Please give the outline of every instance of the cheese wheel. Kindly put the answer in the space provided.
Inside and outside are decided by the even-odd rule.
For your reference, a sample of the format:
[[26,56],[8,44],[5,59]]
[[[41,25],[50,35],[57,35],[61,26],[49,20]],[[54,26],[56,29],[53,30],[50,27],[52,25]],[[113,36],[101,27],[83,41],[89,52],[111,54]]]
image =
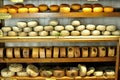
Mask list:
[[33,31],[31,32],[29,32],[28,35],[34,37],[34,36],[38,36],[38,33]]
[[60,36],[60,32],[58,31],[51,31],[50,34],[52,36]]
[[52,47],[46,47],[46,58],[52,58]]
[[103,12],[104,8],[103,10],[103,7],[94,7],[93,10],[93,12]]
[[17,58],[21,58],[20,49],[21,48],[14,48],[14,57]]
[[9,66],[9,70],[12,72],[18,72],[22,71],[23,67],[23,65],[22,64],[18,64],[14,63],[15,64],[10,64]]
[[90,47],[90,57],[97,57],[97,53],[98,53],[97,47]]
[[22,7],[18,9],[18,13],[28,13],[28,8]]
[[80,26],[80,23],[82,23],[78,20],[73,20],[71,23],[71,25],[76,26]]
[[82,77],[86,76],[87,72],[87,67],[85,65],[79,64],[78,65],[79,71],[79,75]]
[[75,11],[79,11],[81,7],[81,5],[76,3],[77,4],[72,4],[71,7],[72,10]]
[[5,8],[0,8],[0,13],[7,13],[9,11]]
[[95,31],[91,31],[91,34],[94,36],[99,36],[100,35],[100,31],[98,30],[93,30]]
[[80,32],[78,31],[71,31],[71,36],[80,36]]
[[29,13],[38,13],[39,11],[40,10],[36,7],[33,7],[28,9]]
[[105,70],[105,75],[108,76],[115,76],[115,71],[113,70]]
[[32,28],[30,27],[27,27],[23,28],[23,31],[26,32],[31,32],[32,30]]
[[74,53],[74,47],[68,47],[67,50],[67,57],[69,58],[73,58],[75,54]]
[[56,20],[51,20],[50,22],[49,20],[49,25],[54,26],[56,26],[60,23]]
[[81,31],[85,29],[85,25],[80,25],[75,28],[77,31]]
[[81,30],[81,35],[84,36],[89,36],[90,34],[90,30],[83,30],[82,32]]
[[67,54],[66,52],[66,48],[64,47],[60,47],[60,58],[65,58]]
[[101,46],[99,47],[98,48],[98,54],[99,52],[98,56],[101,57],[105,57],[106,55],[106,47]]
[[58,12],[59,10],[59,6],[57,5],[50,5],[50,11],[53,12]]
[[0,58],[3,58],[4,56],[4,52],[3,54],[4,48],[0,48]]
[[8,11],[10,13],[17,13],[18,11],[19,10],[15,7],[11,7],[13,8],[9,8]]
[[36,6],[33,4],[27,4],[23,7],[30,8],[32,8]]
[[6,57],[9,58],[13,58],[13,48],[6,48]]
[[66,30],[62,30],[60,33],[61,36],[69,36],[70,34],[70,32]]
[[103,71],[95,71],[94,74],[94,76],[99,77],[103,76]]
[[1,76],[4,77],[11,77],[15,75],[15,73],[10,71],[8,68],[5,68],[1,70]]
[[20,77],[28,77],[29,76],[28,73],[27,73],[25,68],[23,68],[22,71],[18,72],[17,71],[17,76]]
[[45,58],[46,57],[45,48],[43,47],[42,46],[39,50],[39,54],[40,58]]
[[78,75],[78,70],[67,70],[66,72],[66,76],[71,77],[77,77]]
[[18,34],[17,33],[13,31],[9,31],[8,34],[8,36],[17,36]]
[[63,13],[69,13],[71,11],[69,6],[63,6],[65,7],[60,7],[60,12]]
[[30,21],[27,23],[28,27],[34,27],[38,26],[38,22],[36,21]]
[[48,70],[44,70],[40,71],[40,76],[45,77],[51,77],[53,75],[52,71]]
[[39,31],[39,36],[48,36],[50,34],[46,31],[41,31],[40,33]]
[[97,24],[96,29],[100,31],[105,31],[106,27],[105,25],[98,25]]
[[38,58],[39,56],[39,48],[32,48],[32,57],[34,58]]
[[75,58],[77,58],[81,56],[80,49],[79,47],[74,47],[74,52]]
[[27,27],[27,23],[25,22],[20,21],[22,22],[17,22],[17,26],[20,28],[22,28]]
[[82,57],[88,57],[88,47],[82,47]]
[[72,31],[74,30],[74,27],[71,25],[66,25],[65,28],[65,30]]
[[90,67],[89,69],[88,67],[87,76],[91,76],[95,71],[95,68],[94,67]]
[[87,26],[86,24],[86,29],[91,30],[95,30],[96,26],[92,24],[88,24]]
[[43,31],[43,26],[37,26],[32,29],[36,32]]
[[27,66],[26,69],[27,73],[31,76],[34,77],[38,76],[39,72],[38,68],[34,65],[31,64]]
[[13,25],[12,30],[16,32],[21,32],[22,30],[23,29],[15,26],[14,27]]
[[4,34],[2,30],[0,28],[0,37],[4,36]]
[[59,47],[54,47],[53,50],[53,58],[58,58],[59,56]]
[[7,32],[12,30],[11,27],[5,26],[6,27],[2,27],[1,29],[3,32]]
[[115,56],[115,47],[110,46],[109,48],[108,46],[107,52],[109,53],[107,53],[109,57],[111,57]]
[[102,35],[107,36],[111,35],[111,32],[109,31],[104,31],[103,30]]
[[44,30],[47,31],[52,31],[53,30],[53,26],[44,26]]
[[23,59],[24,58],[29,58],[30,54],[29,52],[29,48],[22,48]]
[[111,6],[104,6],[104,12],[114,12],[114,8]]
[[60,31],[64,30],[64,26],[62,26],[58,25],[54,27],[55,31]]
[[17,3],[13,5],[14,7],[19,8],[24,7],[24,4],[20,3]]
[[65,71],[63,70],[54,70],[53,72],[53,76],[56,77],[64,77],[65,75]]
[[18,32],[18,36],[24,37],[28,35],[26,32]]
[[82,12],[92,12],[92,8],[90,7],[84,7],[86,8],[82,8]]
[[40,4],[39,6],[39,10],[42,12],[44,12],[48,10],[48,6],[45,4]]
[[115,31],[117,27],[114,25],[108,25],[106,28],[107,31]]
[[112,34],[114,36],[120,36],[120,30],[115,30],[117,31],[113,31]]

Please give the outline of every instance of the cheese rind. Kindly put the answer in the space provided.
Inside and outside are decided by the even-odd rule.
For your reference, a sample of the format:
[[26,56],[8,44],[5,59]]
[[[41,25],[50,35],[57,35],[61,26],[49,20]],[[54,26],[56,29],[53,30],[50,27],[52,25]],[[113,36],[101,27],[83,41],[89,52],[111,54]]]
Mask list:
[[82,47],[82,57],[88,57],[88,47]]
[[90,47],[90,57],[97,57],[97,53],[98,53],[97,47]]
[[14,48],[14,57],[16,58],[20,58],[21,56],[20,52],[20,48]]
[[6,48],[6,57],[9,58],[13,58],[13,48]]
[[4,48],[0,48],[0,58],[3,58],[5,56],[3,54]]
[[34,58],[38,58],[39,56],[39,48],[32,48],[32,57]]
[[15,73],[10,71],[8,68],[5,68],[1,70],[1,76],[4,77],[11,77],[15,75]]
[[59,56],[59,47],[54,47],[53,50],[53,58],[58,58]]
[[74,47],[68,47],[67,50],[67,57],[69,58],[73,58],[75,54],[74,53]]
[[63,57],[65,58],[67,53],[66,52],[66,48],[64,47],[60,47],[60,58],[64,58]]
[[23,65],[21,64],[10,64],[9,66],[9,70],[13,72],[18,72],[22,71],[23,67]]
[[29,58],[29,48],[22,48],[23,58]]
[[45,48],[43,47],[42,46],[39,50],[39,57],[41,58],[45,58],[46,57]]
[[46,47],[46,58],[52,58],[52,47]]

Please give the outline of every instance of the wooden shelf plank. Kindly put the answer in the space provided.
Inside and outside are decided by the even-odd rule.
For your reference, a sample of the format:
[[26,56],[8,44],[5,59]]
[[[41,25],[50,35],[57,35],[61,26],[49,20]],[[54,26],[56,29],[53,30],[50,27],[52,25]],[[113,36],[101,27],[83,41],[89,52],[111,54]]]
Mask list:
[[54,42],[52,41],[57,42],[101,42],[104,41],[102,42],[109,41],[118,41],[120,37],[120,36],[68,36],[64,37],[60,36],[49,36],[43,37],[38,36],[34,37],[0,37],[0,42]]
[[78,12],[62,13],[57,12],[59,13],[54,13],[48,12],[50,13],[46,12],[43,12],[45,13],[19,13],[11,14],[12,18],[49,18],[47,17],[52,18],[73,18],[86,17],[120,17],[120,12],[115,12],[107,13],[103,12],[99,13],[95,13],[91,12],[93,13]]
[[116,57],[100,57],[102,58],[99,57],[97,58],[6,58],[2,59],[1,57],[0,62],[1,63],[11,63],[11,62],[15,63],[13,62],[18,63],[62,63],[60,62],[65,63],[68,62],[66,63],[73,62],[111,62],[116,61]]
[[64,77],[59,78],[55,77],[48,78],[42,77],[12,77],[8,79],[9,78],[4,78],[0,77],[1,80],[3,79],[4,80],[8,80],[6,79],[11,80],[115,80],[115,76],[107,77],[77,77],[75,78],[67,77],[66,76]]

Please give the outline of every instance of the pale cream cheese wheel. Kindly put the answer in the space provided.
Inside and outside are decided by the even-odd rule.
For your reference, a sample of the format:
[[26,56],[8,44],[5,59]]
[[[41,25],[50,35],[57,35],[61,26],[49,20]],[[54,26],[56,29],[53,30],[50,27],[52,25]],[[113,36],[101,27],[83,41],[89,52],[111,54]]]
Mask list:
[[100,31],[105,31],[106,27],[105,25],[98,25],[97,24],[96,29]]
[[32,28],[30,27],[25,27],[24,29],[23,27],[23,32],[31,32],[32,30]]
[[103,30],[102,35],[106,36],[110,36],[111,34],[111,32],[109,31],[104,31]]
[[65,58],[67,54],[66,49],[65,47],[60,47],[60,58]]
[[60,31],[64,30],[64,26],[58,25],[54,27],[55,32],[56,31]]
[[74,47],[74,54],[75,58],[77,58],[81,56],[80,48],[78,47]]
[[38,58],[39,56],[39,48],[35,47],[36,48],[32,48],[32,58]]
[[28,27],[34,27],[38,26],[38,22],[36,21],[30,21],[27,23]]
[[28,77],[29,75],[26,71],[25,67],[24,69],[23,67],[22,71],[16,73],[18,77]]
[[86,29],[91,30],[95,30],[96,26],[92,24],[88,24],[87,26],[86,24]]
[[46,47],[46,58],[52,58],[52,47]]
[[117,31],[113,31],[112,34],[114,36],[120,36],[120,30],[115,30]]
[[75,30],[80,31],[85,30],[85,25],[80,25],[74,28],[77,29]]
[[29,48],[22,48],[23,59],[24,58],[29,58],[30,55]]
[[32,31],[28,33],[28,37],[29,36],[33,37],[38,36],[38,33],[33,31]]
[[98,56],[101,57],[105,57],[106,55],[106,47],[102,46],[99,46],[98,49]]
[[1,30],[4,32],[8,32],[12,30],[11,27],[5,26],[6,27],[2,27]]
[[114,25],[108,25],[107,27],[106,25],[106,30],[109,31],[115,31],[117,27]]
[[80,32],[78,31],[71,31],[71,36],[80,36]]
[[17,32],[11,31],[9,31],[8,34],[8,36],[13,37],[17,36],[18,35]]
[[95,31],[91,31],[91,35],[96,36],[100,36],[101,32],[98,30],[93,30]]
[[81,22],[78,20],[73,20],[71,23],[71,25],[76,26],[80,26]]
[[115,71],[113,70],[105,70],[105,73],[103,73],[107,76],[115,76]]
[[94,67],[90,67],[89,69],[88,67],[87,76],[89,76],[93,75],[94,71],[95,73],[95,68]]
[[18,72],[22,71],[23,67],[23,65],[22,64],[18,64],[14,63],[9,65],[9,70],[12,72]]
[[20,22],[17,22],[17,26],[20,28],[22,28],[27,27],[27,23],[22,21],[18,21]]
[[39,57],[41,58],[45,58],[46,57],[45,48],[44,47],[40,47],[39,50]]
[[14,57],[17,58],[21,58],[21,55],[20,48],[16,48],[18,47],[14,48]]
[[95,71],[94,74],[94,76],[98,77],[102,77],[103,75],[103,71]]
[[18,32],[22,32],[22,28],[21,28],[14,26],[12,28],[13,31]]
[[90,36],[90,30],[83,30],[82,32],[81,30],[81,35],[84,36]]
[[62,30],[60,33],[61,36],[69,36],[70,34],[70,32],[66,30]]
[[24,37],[28,35],[28,33],[24,32],[18,32],[18,36]]
[[42,31],[38,33],[40,37],[41,36],[48,36],[49,35],[48,31]]
[[53,58],[58,58],[59,56],[59,47],[53,47]]
[[3,58],[4,57],[4,53],[2,52],[4,52],[4,48],[0,48],[0,58]]
[[13,58],[13,48],[6,48],[6,57],[9,58]]
[[52,31],[53,30],[53,26],[44,26],[44,30],[47,31]]
[[86,76],[87,72],[87,67],[85,65],[79,64],[78,65],[79,71],[79,75],[82,77]]
[[65,28],[65,30],[69,31],[73,31],[74,30],[74,26],[70,25],[66,25]]
[[89,51],[88,52],[88,47],[82,47],[82,57],[88,57]]
[[90,57],[97,57],[98,51],[97,47],[90,47]]
[[32,29],[36,32],[43,31],[43,26],[37,26]]
[[4,77],[11,77],[15,75],[15,72],[11,72],[8,68],[3,68],[1,71],[1,76]]
[[73,58],[75,54],[74,53],[74,47],[67,47],[67,57],[69,58]]
[[49,20],[49,25],[54,26],[56,26],[60,23],[56,20],[51,20],[50,22]]
[[58,77],[64,77],[65,75],[65,71],[63,70],[53,70],[53,76]]
[[58,31],[51,31],[50,34],[50,36],[60,36],[60,32]]

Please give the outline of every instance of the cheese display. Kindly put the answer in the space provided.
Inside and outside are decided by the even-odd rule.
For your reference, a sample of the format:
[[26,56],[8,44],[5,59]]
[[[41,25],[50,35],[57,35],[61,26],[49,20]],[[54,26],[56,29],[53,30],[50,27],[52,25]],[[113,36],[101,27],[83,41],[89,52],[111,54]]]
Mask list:
[[7,13],[9,11],[5,8],[0,8],[0,13]]
[[69,58],[73,58],[75,54],[74,53],[74,47],[68,47],[67,50],[68,54],[67,52],[67,57]]
[[8,68],[5,68],[1,70],[1,76],[4,77],[11,77],[15,75],[15,73],[10,71]]
[[0,48],[0,58],[3,58],[4,56],[4,52],[3,54],[4,48]]
[[15,64],[10,64],[9,66],[9,70],[12,72],[18,72],[22,71],[23,67],[23,65],[21,64],[17,64],[13,63]]
[[82,5],[82,12],[92,12],[92,6],[93,5],[89,4],[86,3]]
[[38,58],[39,56],[39,48],[35,47],[37,48],[32,48],[32,57],[34,58]]
[[45,58],[46,53],[45,52],[45,48],[44,47],[40,47],[39,50],[39,57],[41,58]]
[[17,58],[21,58],[20,48],[14,48],[14,57]]
[[88,51],[88,47],[82,47],[82,57],[88,57],[88,53],[89,55]]
[[46,47],[46,58],[52,58],[52,47]]
[[6,57],[9,58],[13,58],[13,48],[6,48]]
[[66,48],[64,47],[60,47],[60,58],[65,58],[66,56]]
[[29,48],[22,48],[23,59],[24,58],[29,58],[30,54],[29,52]]

